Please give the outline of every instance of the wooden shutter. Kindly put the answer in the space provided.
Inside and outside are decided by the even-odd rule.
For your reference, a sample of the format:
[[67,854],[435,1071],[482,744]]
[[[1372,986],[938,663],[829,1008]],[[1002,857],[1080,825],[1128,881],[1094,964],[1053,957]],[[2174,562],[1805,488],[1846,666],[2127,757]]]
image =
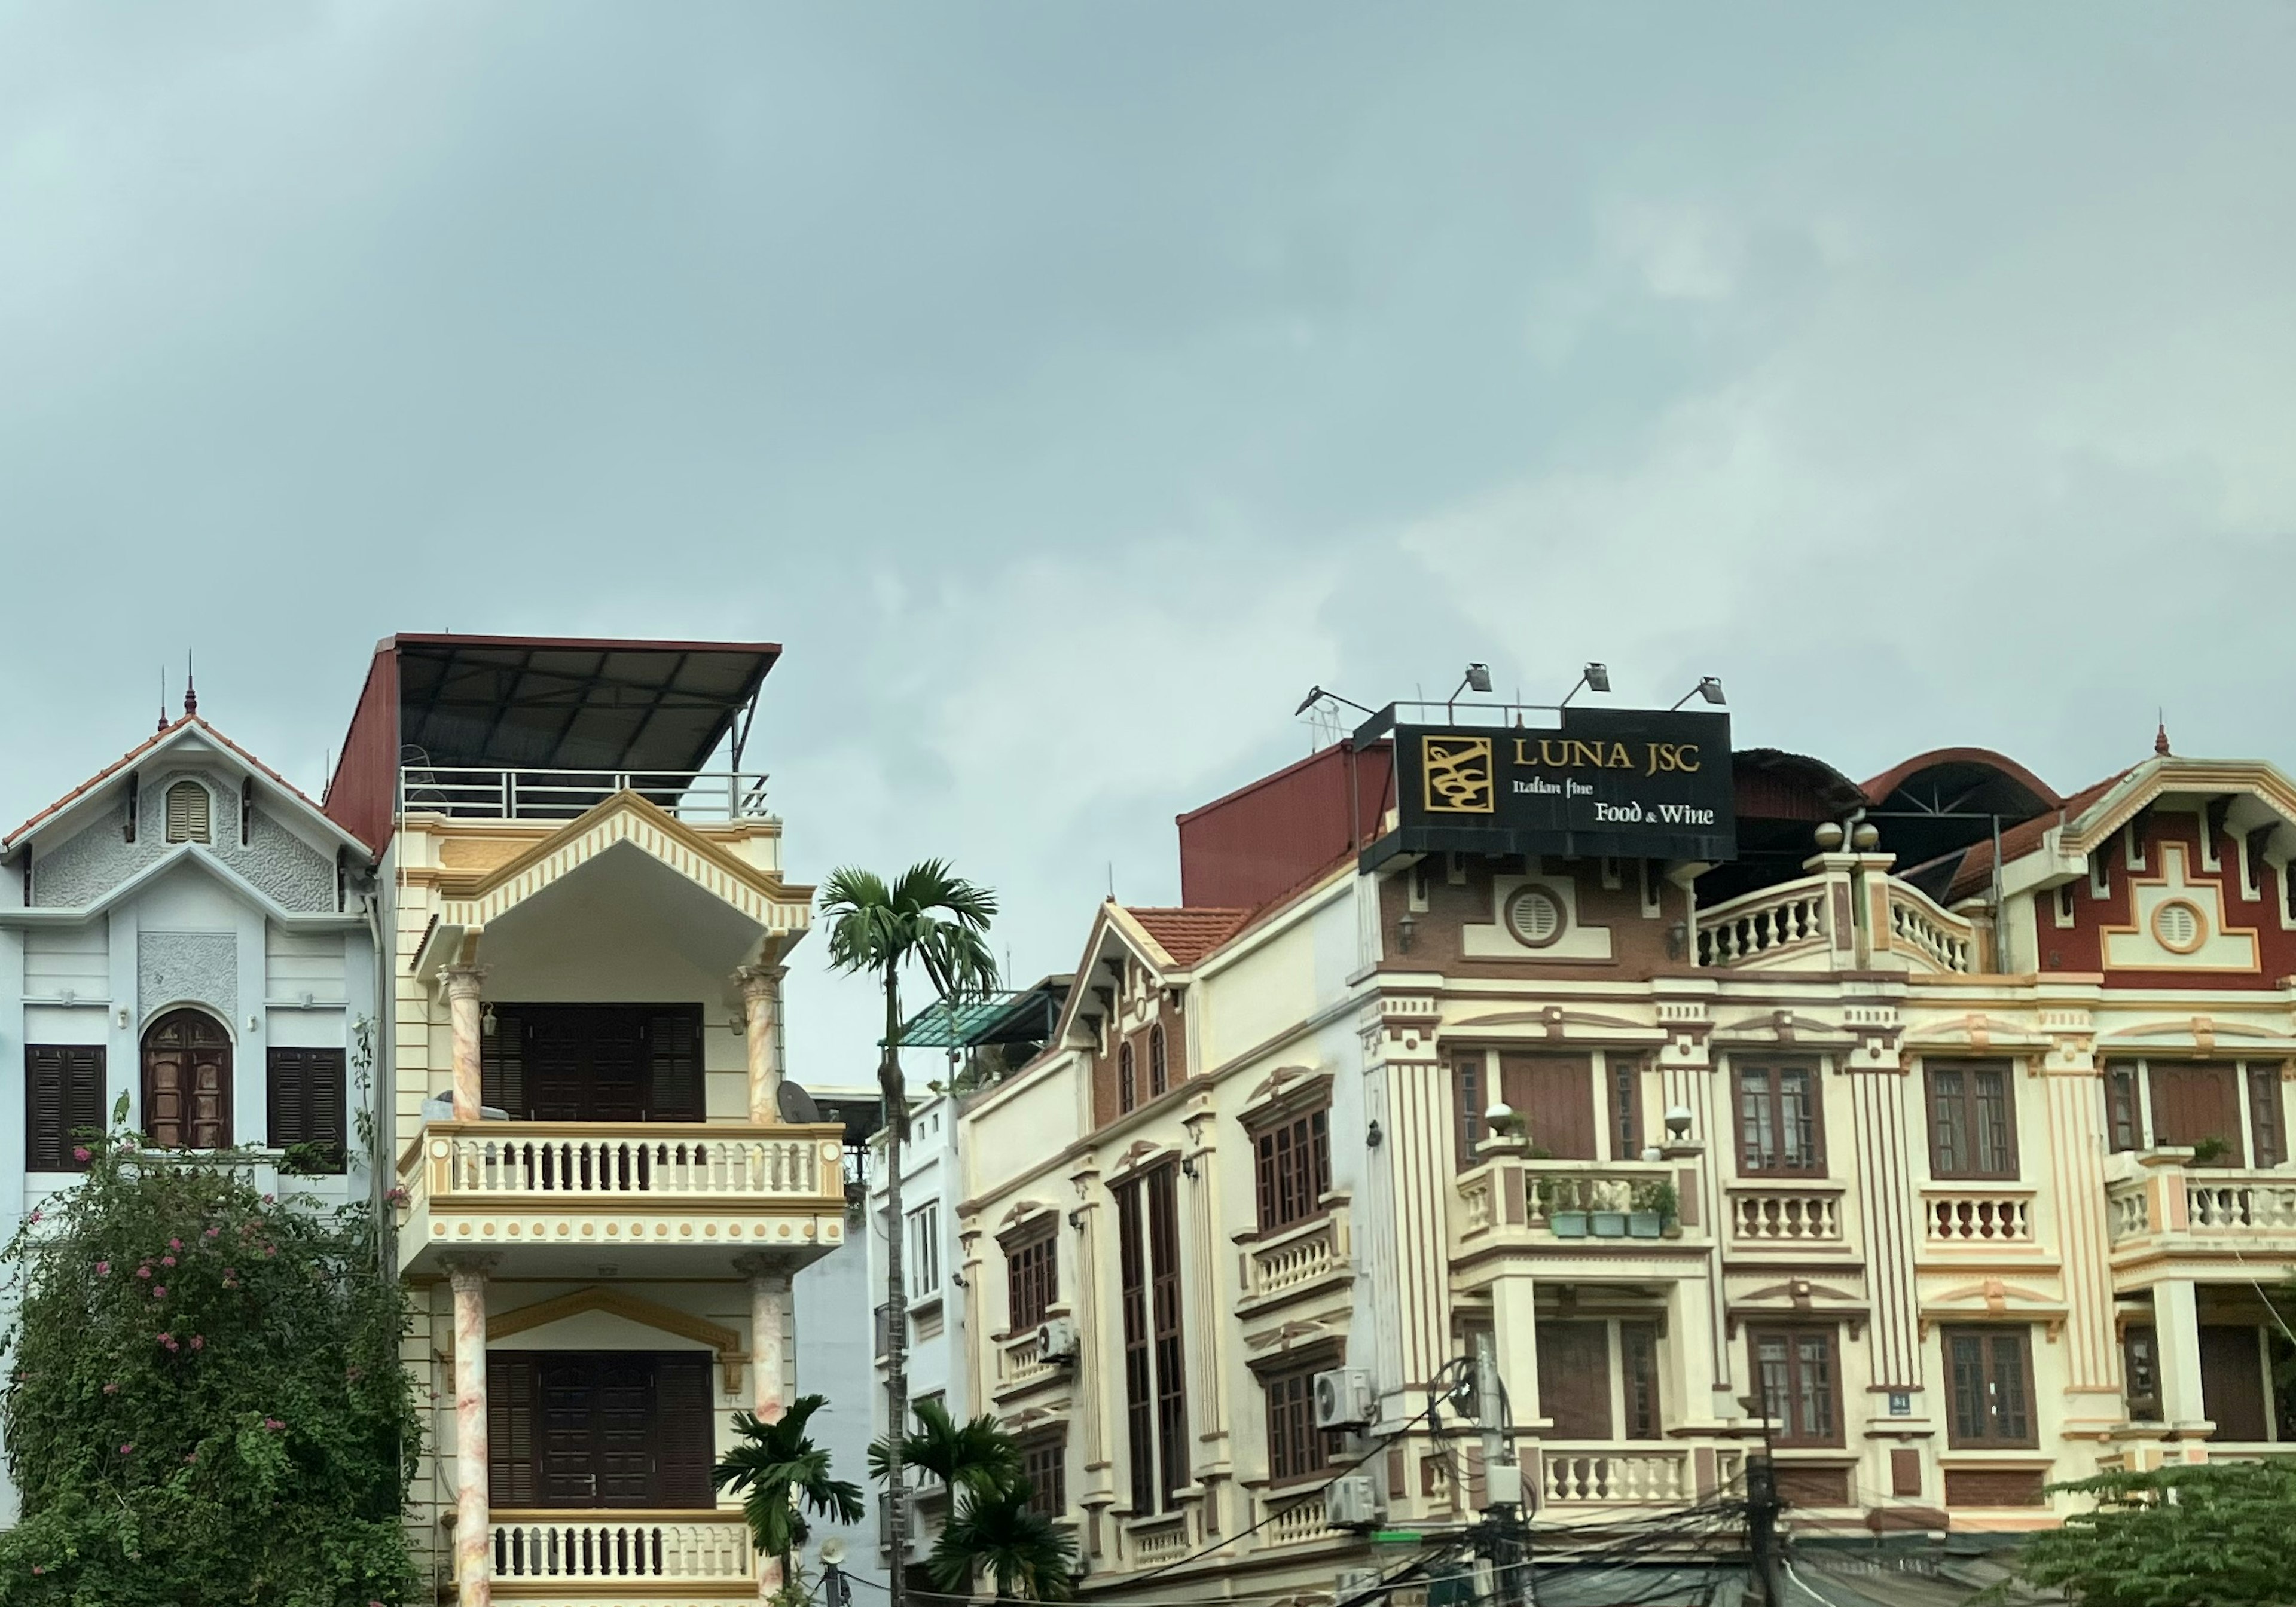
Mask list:
[[102,1103],[105,1087],[105,1049],[100,1045],[26,1045],[27,1136],[27,1170],[84,1170],[84,1164],[74,1160],[70,1152],[82,1142],[73,1136],[74,1128],[101,1128],[103,1124]]
[[532,1353],[490,1352],[488,1360],[488,1402],[490,1504],[497,1508],[525,1509],[536,1506],[536,1357]]
[[208,842],[210,838],[210,801],[206,788],[198,782],[184,779],[171,785],[165,797],[166,840],[171,843],[191,841]]
[[648,1107],[652,1119],[698,1123],[705,1119],[704,1074],[701,1061],[700,1010],[694,1005],[656,1010],[650,1014],[647,1029],[652,1088]]
[[2286,1141],[2283,1127],[2283,1113],[2277,1063],[2251,1063],[2247,1070],[2255,1165],[2259,1168],[2277,1167],[2288,1159]]
[[2256,1443],[2267,1439],[2264,1359],[2257,1327],[2201,1325],[2198,1335],[2204,1413],[2216,1426],[2211,1439],[2240,1443]]
[[1502,1061],[1502,1087],[1505,1102],[1527,1120],[1530,1143],[1557,1159],[1599,1160],[1591,1062],[1582,1056],[1505,1056]]
[[652,1505],[676,1508],[706,1508],[716,1505],[709,1479],[716,1462],[714,1438],[715,1405],[708,1355],[698,1352],[668,1352],[658,1357],[655,1481]]
[[506,1111],[512,1119],[529,1119],[527,1075],[527,1026],[522,1013],[512,1007],[496,1007],[495,1033],[481,1037],[481,1103]]
[[1540,1323],[1536,1327],[1541,1411],[1554,1422],[1553,1438],[1564,1440],[1608,1441],[1612,1439],[1608,1324],[1600,1321]]
[[2152,1064],[2152,1069],[2155,1144],[2162,1145],[2195,1145],[2209,1138],[2220,1142],[2226,1149],[2217,1164],[2239,1168],[2243,1163],[2243,1148],[2238,1093],[2234,1065],[2227,1063]]
[[[267,1057],[269,1142],[275,1148],[293,1144],[331,1146],[339,1158],[345,1142],[345,1052],[339,1048],[273,1048]],[[340,1159],[332,1169],[341,1169]]]

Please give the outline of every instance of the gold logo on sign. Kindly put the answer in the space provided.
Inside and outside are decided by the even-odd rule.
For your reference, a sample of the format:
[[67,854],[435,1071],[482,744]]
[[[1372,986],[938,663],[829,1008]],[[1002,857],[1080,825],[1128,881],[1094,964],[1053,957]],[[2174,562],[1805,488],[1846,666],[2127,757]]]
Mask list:
[[1423,773],[1425,809],[1431,813],[1495,813],[1496,799],[1492,741],[1488,737],[1423,736]]

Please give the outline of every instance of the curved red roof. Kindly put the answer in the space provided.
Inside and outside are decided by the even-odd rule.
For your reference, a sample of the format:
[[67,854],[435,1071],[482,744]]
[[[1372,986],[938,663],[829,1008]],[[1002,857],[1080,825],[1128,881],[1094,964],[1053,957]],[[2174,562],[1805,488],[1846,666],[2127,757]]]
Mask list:
[[1865,783],[1859,787],[1872,803],[1880,803],[1923,771],[1950,765],[1971,765],[1990,769],[2030,791],[2046,809],[2059,807],[2065,801],[2054,790],[2021,765],[1994,750],[1974,747],[1951,747],[1934,750],[1912,757]]

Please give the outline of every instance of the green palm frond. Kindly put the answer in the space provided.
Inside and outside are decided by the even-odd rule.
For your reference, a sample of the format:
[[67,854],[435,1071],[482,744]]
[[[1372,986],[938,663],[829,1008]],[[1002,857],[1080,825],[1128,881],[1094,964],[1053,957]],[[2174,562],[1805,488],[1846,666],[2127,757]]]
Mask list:
[[1057,1603],[1072,1599],[1076,1556],[1073,1542],[1046,1515],[1031,1508],[1033,1488],[1025,1478],[1017,1478],[1002,1488],[964,1495],[927,1561],[927,1570],[938,1589],[954,1594],[969,1593],[975,1570],[986,1570],[1000,1599]]
[[[1021,1457],[1018,1442],[989,1414],[982,1414],[959,1426],[940,1402],[929,1400],[918,1403],[912,1411],[919,1426],[903,1438],[900,1447],[902,1465],[929,1472],[949,1489],[985,1491],[1000,1488],[1019,1476]],[[890,1479],[891,1464],[890,1445],[880,1440],[868,1448],[869,1471],[873,1478],[882,1484]]]
[[766,1423],[747,1412],[736,1414],[734,1425],[738,1442],[726,1451],[713,1471],[713,1488],[742,1494],[744,1517],[759,1553],[785,1559],[809,1534],[808,1513],[849,1525],[859,1521],[865,1509],[858,1485],[832,1477],[830,1453],[813,1444],[805,1430],[809,1418],[827,1402],[817,1394],[799,1398],[776,1422]]

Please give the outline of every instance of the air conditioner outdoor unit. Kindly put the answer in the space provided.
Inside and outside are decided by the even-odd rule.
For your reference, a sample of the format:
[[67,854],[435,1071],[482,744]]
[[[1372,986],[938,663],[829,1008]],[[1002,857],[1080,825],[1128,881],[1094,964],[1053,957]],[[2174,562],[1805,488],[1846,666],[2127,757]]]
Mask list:
[[1047,1363],[1074,1360],[1078,1351],[1078,1337],[1074,1323],[1069,1318],[1054,1318],[1043,1324],[1037,1332],[1037,1347],[1039,1359]]
[[1319,1430],[1335,1430],[1369,1426],[1374,1420],[1377,1409],[1369,1373],[1363,1369],[1338,1369],[1317,1373],[1313,1380],[1316,1424]]
[[1365,1530],[1377,1527],[1381,1517],[1377,1488],[1371,1476],[1352,1473],[1335,1480],[1325,1490],[1325,1513],[1327,1528]]
[[1358,1569],[1340,1570],[1337,1577],[1336,1599],[1339,1607],[1349,1607],[1350,1603],[1370,1597],[1379,1588],[1382,1577],[1377,1569]]

